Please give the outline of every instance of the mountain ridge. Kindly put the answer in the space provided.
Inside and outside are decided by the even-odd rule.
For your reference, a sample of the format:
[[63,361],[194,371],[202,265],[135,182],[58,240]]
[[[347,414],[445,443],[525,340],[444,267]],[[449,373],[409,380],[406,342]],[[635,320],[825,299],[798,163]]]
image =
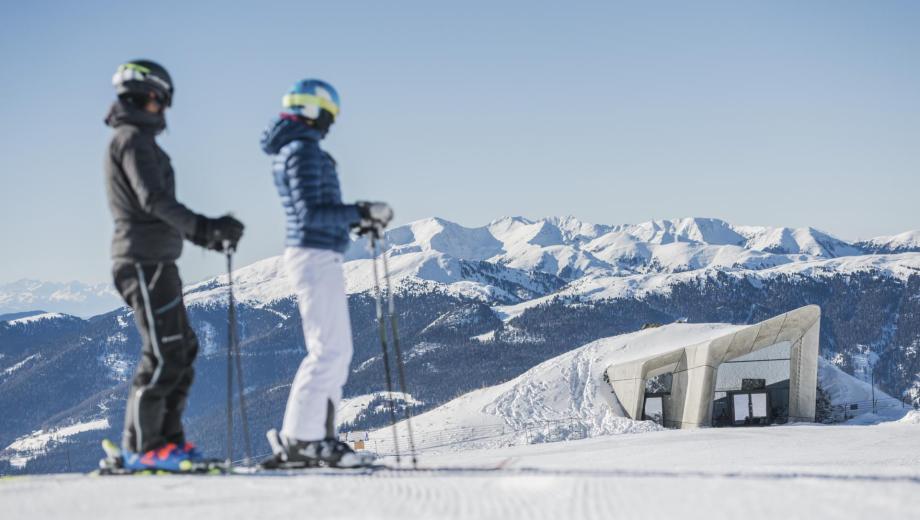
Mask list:
[[[920,229],[851,243],[811,227],[800,228],[735,225],[719,218],[690,217],[611,225],[589,223],[568,215],[532,219],[520,216],[500,217],[482,226],[467,227],[436,216],[418,220],[388,230],[387,237],[391,257],[416,255],[413,261],[394,262],[394,273],[443,284],[459,283],[464,280],[462,262],[487,262],[507,271],[503,274],[516,279],[538,272],[572,282],[587,275],[628,276],[639,274],[674,273],[711,268],[760,270],[798,262],[854,256],[896,254],[920,252]],[[116,291],[108,284],[65,283],[23,279],[0,285],[0,314],[44,310],[76,315],[85,318],[114,309],[122,305]],[[355,239],[346,254],[346,263],[370,259],[366,239]],[[271,257],[240,269],[268,269],[266,275],[282,275],[277,257]],[[373,284],[363,268],[350,269],[350,274],[362,273],[350,290],[361,293]],[[498,291],[479,285],[467,288],[470,293],[478,292],[493,297]],[[190,286],[198,289],[221,278],[213,277]],[[290,296],[279,289],[276,297]]]
[[[523,217],[504,217],[477,228],[470,228],[433,216],[387,231],[389,264],[398,291],[402,282],[440,287],[443,291],[479,301],[513,305],[552,296],[616,297],[631,287],[640,292],[664,288],[670,278],[704,277],[714,270],[752,279],[808,272],[875,269],[903,278],[920,269],[920,255],[904,251],[904,240],[899,241],[897,255],[877,252],[865,253],[862,249],[811,228],[773,228],[731,225],[718,219],[693,218],[652,221],[635,225],[606,226],[586,223],[572,217],[551,217],[532,221]],[[265,303],[293,296],[284,279],[280,257],[274,257],[240,268],[234,275],[241,300]],[[373,288],[372,268],[365,238],[358,238],[345,256],[346,290],[350,295],[369,291]],[[219,297],[227,280],[225,274],[188,287],[188,305],[207,303],[209,297]],[[913,237],[912,231],[897,236]]]

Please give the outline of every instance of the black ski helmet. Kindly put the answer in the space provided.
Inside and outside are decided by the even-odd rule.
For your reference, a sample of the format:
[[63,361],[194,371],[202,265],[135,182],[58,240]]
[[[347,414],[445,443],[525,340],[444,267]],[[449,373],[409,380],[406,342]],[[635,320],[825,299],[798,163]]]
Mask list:
[[141,94],[146,96],[153,92],[166,107],[171,105],[174,92],[173,84],[170,76],[164,67],[154,61],[140,59],[127,62],[119,66],[113,77],[112,82],[119,96],[126,94]]

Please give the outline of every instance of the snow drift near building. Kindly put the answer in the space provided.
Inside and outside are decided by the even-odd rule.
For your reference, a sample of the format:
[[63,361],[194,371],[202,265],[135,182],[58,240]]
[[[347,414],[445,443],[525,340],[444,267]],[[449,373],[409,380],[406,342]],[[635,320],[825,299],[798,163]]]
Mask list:
[[[676,323],[594,341],[544,362],[508,382],[468,393],[414,418],[412,423],[419,450],[460,450],[501,447],[578,439],[610,435],[658,431],[664,429],[654,422],[629,419],[604,374],[610,366],[672,351],[688,345],[697,345],[750,327],[744,325]],[[832,404],[837,405],[862,396],[865,384],[819,358],[818,385],[828,389]],[[385,454],[392,450],[392,433],[389,427],[371,432],[371,447]],[[397,424],[401,450],[408,448],[405,421]]]
[[[702,341],[735,330],[735,326],[723,324],[673,324],[666,326],[598,340],[542,363],[506,383],[468,393],[413,419],[413,426],[420,449],[463,449],[496,447],[520,444],[557,441],[626,433],[637,433],[661,430],[660,425],[650,421],[636,421],[628,418],[615,397],[609,384],[604,381],[604,372],[612,364],[637,355]],[[371,437],[382,451],[387,451],[392,443],[390,429],[385,428],[372,433]],[[397,427],[401,435],[406,434],[404,422]]]

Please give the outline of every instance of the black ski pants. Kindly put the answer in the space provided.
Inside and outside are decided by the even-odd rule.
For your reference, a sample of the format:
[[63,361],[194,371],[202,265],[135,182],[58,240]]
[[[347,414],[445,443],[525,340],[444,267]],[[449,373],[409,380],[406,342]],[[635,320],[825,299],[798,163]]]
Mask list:
[[127,401],[124,430],[122,442],[124,448],[136,452],[143,452],[158,448],[169,442],[180,444],[186,442],[181,420],[194,376],[193,364],[198,350],[198,341],[190,325],[182,298],[182,284],[176,265],[172,263],[142,264],[119,263],[113,269],[115,285],[124,300],[134,311],[135,320],[142,342],[142,356],[137,367]]

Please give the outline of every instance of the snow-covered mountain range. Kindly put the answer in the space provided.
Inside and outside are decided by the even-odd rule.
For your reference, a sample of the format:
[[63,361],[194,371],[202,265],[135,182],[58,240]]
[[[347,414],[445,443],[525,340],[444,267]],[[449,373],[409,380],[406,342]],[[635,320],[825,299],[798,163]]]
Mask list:
[[[412,405],[420,412],[438,407],[470,391],[507,383],[542,363],[599,339],[634,332],[649,323],[753,323],[811,303],[822,306],[821,353],[831,368],[875,383],[894,397],[920,402],[920,249],[917,231],[858,243],[846,242],[814,230],[736,226],[714,219],[685,219],[621,226],[586,224],[570,217],[532,220],[517,217],[500,219],[480,228],[468,228],[440,219],[425,219],[388,231],[388,260],[397,286],[397,310],[410,382],[400,406]],[[15,314],[0,315],[0,445],[13,451],[0,455],[0,471],[58,471],[65,467],[92,467],[99,438],[117,436],[127,383],[136,362],[139,341],[130,310],[122,308],[113,292],[112,311],[86,319],[86,309],[56,309],[47,297],[41,306],[3,308]],[[248,397],[254,433],[279,425],[286,391],[304,352],[298,312],[278,256],[234,271]],[[190,318],[201,345],[196,368],[196,384],[187,415],[190,435],[209,452],[222,453],[225,448],[224,404],[227,282],[225,274],[185,288]],[[372,265],[364,240],[355,241],[344,264],[356,351],[341,416],[349,429],[360,431],[375,429],[387,421],[382,395],[382,361],[374,314]],[[48,442],[27,457],[10,446],[30,446],[32,434]],[[540,410],[519,408],[518,421]],[[25,295],[41,293],[34,284],[25,286]]]
[[[469,228],[438,218],[425,219],[392,229],[387,234],[391,269],[395,282],[405,282],[415,290],[426,286],[489,303],[518,304],[551,295],[597,299],[628,296],[666,289],[670,282],[704,276],[714,270],[764,278],[794,274],[817,274],[879,270],[902,279],[920,271],[920,230],[851,244],[811,228],[786,228],[735,226],[718,219],[689,218],[613,226],[589,224],[570,217],[530,220],[520,217],[505,217],[478,228]],[[273,257],[241,269],[235,276],[243,300],[266,303],[292,294],[283,274],[280,257]],[[346,255],[347,291],[352,294],[369,291],[373,285],[370,257],[365,239],[356,240]],[[203,302],[222,294],[225,275],[189,287],[189,302]]]
[[[671,278],[650,276],[718,270],[744,272],[786,267],[764,275],[827,271],[882,269],[904,276],[920,267],[914,256],[880,258],[874,255],[920,252],[920,230],[851,243],[812,228],[739,226],[713,218],[685,218],[624,225],[602,225],[583,222],[573,217],[552,217],[535,220],[519,217],[503,217],[481,227],[467,227],[439,218],[422,219],[393,229],[387,232],[394,278],[399,281],[407,279],[485,301],[513,304],[544,296],[576,281],[561,294],[612,297],[628,292],[652,290]],[[22,280],[0,285],[0,314],[42,310],[87,317],[119,307],[122,303],[114,289],[105,284],[62,283]],[[279,257],[272,257],[239,270],[238,276],[243,297],[257,303],[291,296],[282,271]],[[373,287],[366,240],[356,240],[345,256],[349,293],[361,293]],[[225,277],[219,277],[190,286],[193,301],[204,301]]]

